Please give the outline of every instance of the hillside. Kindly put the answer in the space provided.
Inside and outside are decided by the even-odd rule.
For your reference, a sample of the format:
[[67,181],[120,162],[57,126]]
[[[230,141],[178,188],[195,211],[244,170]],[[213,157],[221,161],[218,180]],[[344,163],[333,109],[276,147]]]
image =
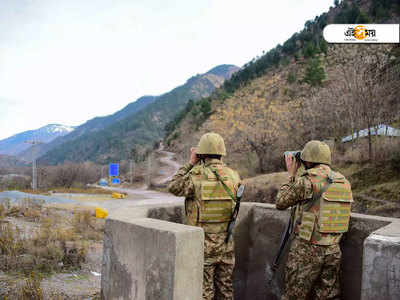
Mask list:
[[195,100],[209,95],[238,69],[235,65],[222,65],[214,68],[205,74],[193,76],[183,85],[176,88],[169,92],[157,97],[153,101],[134,113],[127,116],[121,117],[102,129],[90,132],[86,132],[78,137],[63,143],[48,152],[40,158],[40,162],[54,164],[66,161],[73,161],[77,162],[89,160],[104,163],[112,161],[118,161],[129,157],[133,146],[137,147],[152,147],[153,143],[163,138],[165,125],[174,118],[177,112],[184,107],[189,100]]
[[0,154],[0,168],[11,168],[15,167],[26,166],[26,163],[20,160],[13,156],[8,155],[4,155]]
[[[354,23],[361,19],[379,23],[398,23],[400,16],[399,6],[393,2],[374,1],[341,2],[338,6],[306,23],[303,31],[294,34],[288,41],[247,64],[210,97],[198,101],[196,105],[188,105],[180,114],[165,141],[169,151],[176,152],[180,162],[187,161],[190,147],[195,146],[202,134],[211,131],[219,132],[225,139],[228,155],[223,159],[227,164],[237,169],[248,187],[244,201],[274,202],[278,187],[287,179],[283,157],[283,151],[301,149],[308,140],[315,139],[325,140],[331,147],[333,155],[333,168],[345,174],[352,184],[355,201],[352,211],[387,216],[399,216],[400,200],[398,196],[400,187],[400,137],[369,136],[342,144],[342,138],[360,130],[377,127],[383,123],[400,129],[400,102],[398,98],[400,91],[400,45],[387,45],[328,44],[323,41],[321,34],[322,28],[329,23]],[[201,109],[201,103],[209,103],[208,113],[204,114]]]
[[[329,139],[336,141],[356,130],[387,123],[394,124],[399,120],[397,98],[399,83],[398,67],[400,53],[398,45],[369,45],[343,44],[329,45],[322,39],[322,30],[325,25],[332,23],[353,23],[360,21],[394,23],[400,18],[397,1],[374,1],[343,1],[326,13],[306,22],[303,30],[295,34],[282,45],[279,45],[259,58],[253,60],[247,64],[210,97],[199,101],[197,105],[184,108],[165,141],[170,151],[177,152],[181,161],[186,160],[188,149],[197,143],[200,136],[207,131],[215,131],[221,133],[226,141],[229,154],[227,162],[238,168],[245,177],[261,173],[283,170],[282,152],[289,149],[299,149],[310,139]],[[207,114],[202,113],[200,104],[207,102],[210,108]],[[378,146],[372,143],[366,152],[378,151]],[[365,86],[359,85],[364,80]]]
[[[75,128],[75,130],[68,134],[57,138],[48,143],[37,145],[35,151],[37,153],[37,157],[43,156],[45,154],[49,151],[66,142],[71,141],[85,134],[89,134],[93,132],[102,130],[113,123],[121,120],[125,118],[138,112],[149,104],[155,101],[158,98],[154,96],[144,96],[131,103],[130,103],[122,109],[111,115],[100,117],[96,117]],[[32,153],[32,149],[28,147],[28,149],[20,153],[19,156],[22,159],[27,160],[31,160]]]
[[[35,130],[30,130],[20,133],[14,135],[8,138],[4,139],[0,141],[0,154],[2,154],[18,156],[25,151],[30,148],[31,145],[25,141],[39,141],[43,143],[48,143],[52,141],[58,137],[64,136],[74,131],[74,127],[57,124],[50,124]],[[32,152],[28,150],[29,155]]]

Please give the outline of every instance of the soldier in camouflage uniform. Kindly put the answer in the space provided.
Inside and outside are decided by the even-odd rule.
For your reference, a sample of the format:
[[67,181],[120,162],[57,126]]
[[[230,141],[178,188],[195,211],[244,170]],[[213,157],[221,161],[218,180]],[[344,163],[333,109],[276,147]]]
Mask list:
[[[214,289],[216,293],[215,299],[233,299],[232,275],[235,261],[233,238],[230,238],[229,243],[225,244],[225,238],[227,234],[227,229],[235,204],[235,197],[240,181],[238,173],[224,165],[220,157],[226,155],[225,145],[222,137],[215,133],[207,133],[201,137],[197,149],[192,147],[190,161],[178,170],[168,187],[169,191],[175,195],[185,197],[185,204],[186,224],[203,228],[205,234],[204,255],[203,299],[208,300],[214,299]],[[214,173],[216,171],[225,184],[225,188]],[[226,187],[230,190],[230,194],[226,191]]]
[[296,206],[294,236],[289,253],[285,271],[285,290],[282,299],[287,300],[318,299],[340,299],[340,289],[339,278],[341,255],[341,250],[339,246],[343,233],[347,231],[350,217],[350,208],[352,200],[351,186],[344,176],[337,172],[333,172],[330,167],[331,157],[329,146],[319,141],[310,141],[305,146],[300,156],[301,160],[305,167],[305,171],[299,174],[297,172],[299,164],[295,163],[291,155],[286,156],[286,164],[291,179],[289,183],[282,185],[277,196],[276,209],[283,210],[292,206]]

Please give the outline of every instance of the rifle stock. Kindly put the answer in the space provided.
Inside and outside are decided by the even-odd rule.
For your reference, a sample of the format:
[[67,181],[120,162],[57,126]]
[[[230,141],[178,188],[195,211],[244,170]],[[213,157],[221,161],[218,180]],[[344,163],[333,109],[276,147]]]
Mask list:
[[291,208],[290,220],[289,218],[289,220],[282,235],[279,249],[275,257],[273,264],[272,269],[274,272],[278,269],[282,255],[291,236],[293,232],[294,228],[294,219],[296,208],[295,206]]

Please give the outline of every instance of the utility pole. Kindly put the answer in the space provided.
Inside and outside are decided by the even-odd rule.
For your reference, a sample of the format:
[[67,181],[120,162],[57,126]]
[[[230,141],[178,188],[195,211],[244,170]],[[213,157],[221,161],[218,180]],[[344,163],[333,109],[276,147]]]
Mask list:
[[130,182],[131,186],[133,183],[133,179],[134,175],[133,171],[134,173],[134,162],[131,158],[130,163]]
[[37,149],[36,146],[36,145],[43,144],[43,142],[35,140],[27,140],[24,142],[32,145],[32,189],[35,190],[37,189],[37,171],[36,154],[37,154],[35,150]]
[[148,157],[148,173],[147,184],[149,188],[151,185],[151,171],[152,161],[152,157],[151,153]]

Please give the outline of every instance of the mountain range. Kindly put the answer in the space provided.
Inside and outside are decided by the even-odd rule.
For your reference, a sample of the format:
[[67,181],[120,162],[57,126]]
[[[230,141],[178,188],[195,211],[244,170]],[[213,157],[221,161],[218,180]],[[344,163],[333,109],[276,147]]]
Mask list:
[[8,138],[4,139],[0,141],[0,154],[6,155],[17,156],[21,155],[25,151],[30,148],[32,142],[39,143],[48,143],[52,141],[58,137],[64,136],[74,131],[75,127],[58,124],[49,124],[38,129],[25,131],[21,133],[16,134]]
[[[28,131],[0,141],[0,154],[14,155],[29,162],[34,152],[41,163],[56,164],[66,161],[80,162],[89,160],[101,163],[105,163],[128,158],[132,147],[152,147],[153,143],[163,138],[165,125],[172,120],[179,111],[184,108],[189,100],[195,101],[208,96],[234,74],[239,68],[233,65],[219,65],[205,73],[196,75],[188,79],[186,83],[164,94],[157,96],[144,96],[129,104],[122,109],[111,115],[94,118],[75,128],[59,125],[58,130],[62,128],[69,128],[68,132],[57,132],[53,124],[40,128],[40,132]],[[24,141],[37,138],[43,143],[32,147]],[[54,132],[51,138],[44,134],[48,128],[53,128]]]

